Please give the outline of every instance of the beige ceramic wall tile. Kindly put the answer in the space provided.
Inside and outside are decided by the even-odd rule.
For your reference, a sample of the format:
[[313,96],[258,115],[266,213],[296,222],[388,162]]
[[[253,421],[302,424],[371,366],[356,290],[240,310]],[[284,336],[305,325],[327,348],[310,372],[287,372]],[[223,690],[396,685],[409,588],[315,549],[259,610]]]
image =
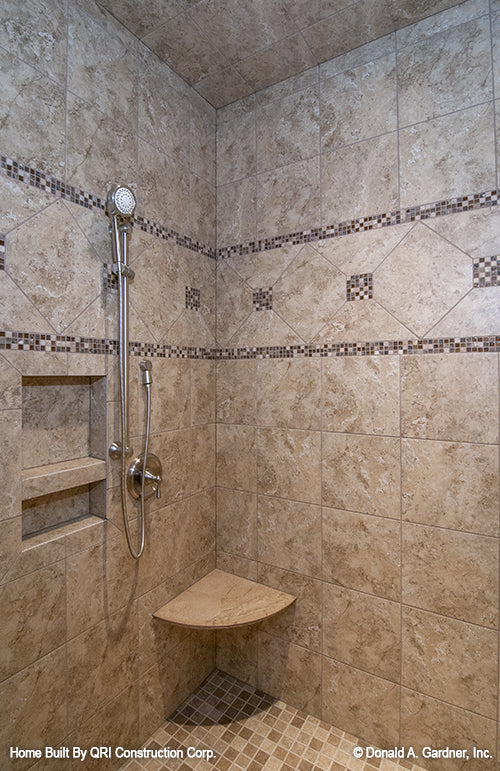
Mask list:
[[17,558],[21,550],[22,526],[22,517],[14,517],[0,522],[0,532],[1,536],[0,541],[0,581],[3,581],[5,577],[9,578],[9,570]]
[[257,435],[257,464],[258,490],[260,494],[282,497],[312,503],[319,503],[321,498],[321,437],[319,432],[313,431],[274,429],[260,428]]
[[48,495],[43,495],[23,502],[23,511],[22,516],[23,524],[22,529],[23,539],[46,529],[60,526],[72,520],[88,516],[91,511],[91,506],[89,496],[89,485],[83,485]]
[[220,345],[226,345],[241,325],[252,311],[252,297],[251,290],[232,268],[231,261],[223,261],[217,269],[216,279],[217,283],[217,340]]
[[344,236],[321,240],[313,244],[314,248],[333,264],[345,273],[348,277],[373,271],[404,237],[412,226],[405,224],[383,229],[362,231]]
[[51,194],[45,191],[38,190],[27,185],[20,184],[17,180],[11,178],[0,176],[0,194],[2,202],[2,210],[0,213],[0,230],[3,234],[7,233],[26,219],[53,202],[53,198]]
[[226,630],[219,630],[217,634],[216,667],[252,685],[257,686],[258,670],[258,630],[255,624],[244,627]]
[[498,320],[500,312],[500,287],[492,286],[472,290],[429,331],[429,337],[476,336],[495,335],[498,327]]
[[208,425],[190,429],[192,450],[191,473],[189,478],[190,486],[189,485],[190,492],[197,492],[213,487],[215,483],[215,441],[216,429],[215,425]]
[[236,348],[247,347],[285,346],[290,345],[300,344],[301,340],[296,333],[286,322],[282,320],[278,314],[271,310],[252,312],[243,323],[239,329],[229,340],[229,345]]
[[[2,126],[4,153],[14,159],[61,178],[64,174],[65,108],[65,90],[55,82],[3,50],[0,55],[0,68],[1,78],[4,85],[0,107],[0,115]],[[38,109],[33,110],[34,103]]]
[[217,187],[217,244],[221,247],[252,241],[256,238],[257,216],[257,189],[255,176],[239,180]]
[[4,456],[4,461],[0,467],[0,486],[2,490],[2,502],[0,506],[0,520],[21,516],[21,505],[22,487],[20,471],[22,467],[22,445],[21,441],[22,419],[22,410],[1,410],[0,415],[0,432]]
[[445,761],[441,758],[435,760],[429,759],[425,762],[430,771],[442,771],[446,762],[446,768],[461,771],[467,767],[476,771],[492,770],[495,766],[494,761],[482,759],[472,759],[473,747],[489,750],[492,757],[494,754],[496,725],[494,721],[404,688],[402,692],[402,704],[401,743],[405,745],[411,744],[419,755],[424,747],[451,747],[469,749],[471,760]]
[[[187,495],[191,482],[193,451],[192,441],[193,437],[191,430],[184,429],[165,432],[166,433],[151,436],[150,451],[158,456],[162,465],[162,477],[161,494],[161,500],[151,499],[149,508],[160,508],[169,502],[183,498]],[[142,452],[143,448],[142,442],[133,448],[138,452]]]
[[415,440],[402,440],[402,506],[403,518],[410,521],[467,531],[498,537],[498,448],[494,445],[484,445]]
[[256,116],[256,152],[258,172],[271,170],[283,165],[319,155],[319,101],[317,84],[312,87],[286,96],[278,100],[273,100],[269,105],[257,107]]
[[266,585],[293,595],[297,598],[296,602],[284,611],[261,623],[260,629],[274,636],[316,652],[321,652],[321,612],[322,582],[294,571],[286,571],[270,565],[259,563],[258,572],[258,580]]
[[317,577],[321,576],[321,508],[310,504],[258,495],[258,557],[261,562],[288,570],[294,570],[302,574]]
[[[498,435],[497,384],[497,360],[495,355],[482,355],[468,354],[449,356],[443,354],[430,357],[405,357],[402,361],[402,382],[401,403],[402,435],[409,437],[484,443],[496,443]],[[474,399],[470,400],[470,394],[474,394]]]
[[343,434],[323,433],[323,458],[322,499],[324,505],[336,508],[395,518],[400,517],[400,455],[399,440],[394,438]]
[[215,423],[216,415],[216,363],[211,361],[191,360],[190,364],[191,394],[191,425],[203,425],[211,423]]
[[357,737],[381,747],[392,747],[398,744],[399,730],[399,686],[386,680],[350,667],[325,657],[323,661],[323,719],[340,729],[349,733],[353,732]]
[[412,18],[412,14],[418,13],[422,9],[412,8],[408,0],[389,0],[392,16],[397,19],[400,13],[402,23],[398,23],[398,29],[396,35],[399,48],[416,44],[423,39],[465,23],[470,20],[488,13],[489,9],[488,3],[484,0],[469,0],[457,6],[453,6],[449,0],[441,0],[432,6],[435,13],[421,19]]
[[323,590],[323,652],[326,656],[395,682],[399,682],[400,674],[401,640],[400,625],[400,609],[399,604],[373,597],[334,585],[325,583]]
[[184,226],[186,231],[190,236],[204,245],[214,248],[215,244],[216,212],[216,200],[215,191],[213,185],[204,179],[193,174],[189,174],[189,200],[187,203],[189,215]]
[[253,111],[244,113],[230,121],[217,123],[217,185],[223,185],[249,176],[256,173],[256,148],[255,115]]
[[321,360],[294,359],[281,361],[267,360],[257,360],[257,424],[263,426],[274,426],[301,429],[319,429],[321,422]]
[[310,715],[321,717],[321,657],[317,654],[295,645],[283,646],[283,641],[265,633],[259,632],[258,685],[263,691]]
[[304,70],[306,71],[314,65],[315,61],[310,49],[301,33],[291,35],[244,59],[238,61],[237,68],[252,90],[259,90],[271,84],[277,83],[287,77],[291,73],[300,75]]
[[311,340],[320,330],[324,324],[330,321],[345,301],[345,276],[332,265],[319,255],[317,251],[307,244],[293,260],[273,287],[273,308],[295,331],[306,342]]
[[486,15],[423,39],[398,54],[398,97],[400,126],[406,126],[490,100],[492,96],[492,78],[485,64],[490,55],[490,18]]
[[395,53],[390,54],[353,69],[345,71],[321,83],[321,146],[323,152],[375,136],[394,131],[397,127],[396,68]]
[[473,258],[490,257],[497,254],[500,250],[500,236],[499,231],[500,211],[496,206],[462,213],[457,217],[451,216],[437,218],[427,222],[428,226],[433,230],[467,253]]
[[255,104],[260,107],[269,105],[272,101],[277,101],[292,94],[314,86],[318,84],[318,71],[316,67],[312,67],[282,80],[258,91],[255,95]]
[[257,495],[223,488],[217,488],[217,548],[222,551],[236,554],[241,557],[252,559],[257,559]]
[[412,336],[410,330],[402,325],[399,321],[372,299],[346,302],[329,323],[324,326],[314,340],[315,344],[330,343],[361,342],[388,340],[409,340]]
[[302,249],[302,245],[288,245],[273,249],[249,254],[239,258],[231,259],[230,263],[232,268],[254,289],[258,289],[270,287],[276,282],[285,269]]
[[21,378],[20,374],[5,358],[0,356],[0,409],[14,409],[21,408],[22,404],[22,391]]
[[[325,226],[354,218],[392,211],[398,206],[398,195],[397,134],[393,132],[345,147],[332,150],[322,155],[321,192],[321,222]],[[344,183],[349,179],[349,185]]]
[[220,486],[256,492],[257,487],[257,476],[255,452],[256,434],[254,427],[228,425],[217,425],[217,482]]
[[190,170],[215,186],[216,178],[216,111],[210,104],[195,92],[190,91],[191,103],[190,146]]
[[362,65],[370,64],[377,59],[388,55],[394,53],[395,49],[395,34],[388,34],[356,48],[332,59],[325,61],[319,65],[320,81],[327,79],[345,71],[351,70]]
[[189,176],[185,168],[166,155],[139,138],[138,146],[137,201],[137,213],[149,219],[173,229],[177,232],[196,238],[196,231],[197,223],[191,221],[188,214],[190,206],[190,195]]
[[399,131],[400,175],[400,186],[401,206],[405,207],[465,194],[465,191],[492,189],[495,185],[494,162],[493,108],[490,104],[470,108]]
[[393,520],[323,507],[322,550],[323,579],[340,585],[393,600],[400,600],[400,555],[401,547],[400,524]]
[[0,593],[0,600],[5,620],[1,633],[1,647],[4,652],[0,669],[0,677],[4,679],[27,666],[64,643],[66,638],[65,601],[65,571],[63,561],[25,576],[3,586]]
[[430,230],[424,224],[418,224],[409,232],[374,273],[374,297],[399,320],[422,338],[432,326],[470,290],[472,283],[472,264],[469,257]]
[[458,621],[403,607],[402,648],[402,672],[403,684],[410,688],[489,717],[495,718],[497,698],[497,632]]
[[256,360],[235,360],[217,362],[217,423],[255,424],[257,420],[256,416],[257,390],[257,368],[258,364]]
[[402,584],[403,602],[438,613],[492,628],[498,628],[498,541],[494,538],[424,526],[405,523],[403,529]]
[[67,686],[65,650],[62,646],[1,684],[0,691],[3,707],[0,719],[0,744],[4,768],[9,770],[29,767],[32,763],[9,757],[9,747],[24,746],[26,739],[26,726],[29,726],[30,747],[44,750],[46,746],[58,746],[67,734],[66,690]]
[[97,544],[91,549],[77,553],[67,560],[66,574],[67,588],[67,613],[68,635],[69,639],[94,626],[104,618],[105,608],[105,585],[103,571],[106,545]]
[[257,177],[257,237],[261,238],[284,234],[319,225],[320,219],[319,155],[308,160],[299,161],[273,171],[261,173]]
[[369,357],[365,358],[346,357],[335,359],[325,359],[322,363],[322,430],[374,434],[399,435],[399,363],[398,359]]

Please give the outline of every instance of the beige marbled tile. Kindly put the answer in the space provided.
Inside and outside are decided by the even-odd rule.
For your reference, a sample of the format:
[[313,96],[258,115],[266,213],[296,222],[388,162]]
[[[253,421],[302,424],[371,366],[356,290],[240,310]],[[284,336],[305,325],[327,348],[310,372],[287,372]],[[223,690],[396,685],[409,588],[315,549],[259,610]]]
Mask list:
[[5,234],[52,202],[53,198],[50,192],[42,191],[28,185],[21,183],[14,179],[8,177],[0,176],[0,196],[3,203],[0,213],[0,232]]
[[[35,535],[26,540],[22,541],[22,529],[18,534],[16,559],[12,562],[3,578],[3,583],[7,584],[49,566],[64,560],[66,551],[66,532],[70,525],[47,534]],[[17,518],[20,527],[22,528],[21,518]],[[7,536],[10,530],[7,525]]]
[[234,676],[252,685],[257,686],[258,670],[258,628],[255,624],[238,629],[220,630],[217,633],[216,662],[217,668]]
[[217,210],[216,192],[213,184],[194,174],[189,174],[189,199],[187,203],[189,212],[187,225],[185,225],[185,231],[195,240],[204,245],[214,248],[216,239],[216,226]]
[[67,369],[68,355],[64,353],[33,351],[3,350],[2,356],[19,371],[21,375],[28,377],[46,376],[53,375],[67,375]]
[[493,110],[491,103],[462,110],[447,116],[434,119],[399,131],[400,169],[400,205],[404,207],[464,194],[464,190],[488,190],[496,186],[493,169],[495,147],[493,127]]
[[322,225],[327,226],[342,221],[377,213],[389,212],[398,207],[397,134],[392,132],[378,137],[367,139],[353,145],[334,149],[322,154],[321,200],[322,216]]
[[253,560],[249,560],[245,558],[219,551],[217,554],[216,566],[218,569],[233,573],[249,579],[250,580],[258,580],[258,563]]
[[263,632],[259,632],[258,651],[258,687],[272,696],[285,702],[289,705],[319,718],[321,714],[321,671],[322,663],[320,655],[295,645],[283,646],[283,641]]
[[2,450],[4,458],[0,468],[0,487],[2,491],[2,502],[0,506],[0,520],[21,516],[22,481],[20,471],[22,467],[21,439],[22,423],[22,410],[1,410],[0,415],[0,435],[2,439]]
[[135,182],[136,168],[137,139],[130,127],[120,124],[108,115],[94,108],[80,98],[68,92],[67,117],[67,178],[71,184],[84,190],[95,192],[104,198],[110,187],[118,182],[129,186]]
[[[26,295],[9,276],[6,271],[0,271],[0,323],[3,329],[27,330],[34,330],[51,334],[55,331],[53,326],[39,313],[34,305]],[[5,354],[10,360],[12,354],[9,352]]]
[[191,371],[190,375],[191,381],[191,425],[203,425],[216,422],[216,363],[211,361],[191,360],[190,365]]
[[[498,417],[497,400],[498,392],[496,355],[463,354],[451,356],[439,354],[431,357],[403,357],[401,364],[401,415],[403,436],[409,437],[469,442],[496,443],[498,438]],[[469,398],[474,393],[474,400]]]
[[400,457],[399,440],[395,438],[329,433],[323,433],[323,456],[322,503],[330,507],[395,518],[400,517]]
[[[303,71],[307,71],[315,64],[315,60],[301,33],[297,33],[280,40],[268,47],[238,61],[236,66],[238,71],[253,90],[260,90],[278,83],[289,76],[300,75]],[[256,99],[258,105],[260,100]]]
[[297,598],[295,603],[272,618],[261,622],[260,630],[294,644],[321,653],[321,607],[322,583],[314,578],[292,571],[288,571],[267,564],[259,563],[257,580],[276,589],[293,595]]
[[[9,235],[9,273],[38,310],[50,323],[57,332],[61,333],[102,290],[102,263],[71,215],[69,207],[61,201],[56,201],[49,207],[22,225]],[[78,254],[79,272],[74,271],[74,254]]]
[[288,266],[273,287],[273,308],[306,343],[318,333],[325,323],[329,322],[346,300],[345,276],[330,263],[320,256],[316,250],[307,244]]
[[319,431],[293,430],[270,428],[259,428],[257,435],[257,470],[258,492],[264,495],[281,497],[311,503],[320,503],[321,497],[321,436]]
[[257,225],[257,185],[255,176],[245,178],[217,187],[217,242],[219,247],[223,247],[255,240]]
[[402,625],[402,682],[407,687],[491,718],[496,718],[497,692],[498,635],[496,631],[483,629],[474,625],[409,608],[403,608]]
[[325,325],[314,339],[315,344],[342,342],[364,342],[380,340],[409,340],[412,336],[410,330],[404,326],[378,303],[370,298],[370,300],[346,302],[334,316],[332,320]]
[[75,722],[80,722],[88,717],[132,683],[137,676],[138,653],[137,644],[137,610],[133,605],[110,616],[105,620],[69,641],[67,647],[68,685],[68,708]]
[[313,244],[314,248],[348,277],[373,271],[401,241],[413,225],[403,224],[381,229],[362,231],[339,237],[321,240]]
[[405,603],[465,621],[494,628],[498,626],[498,540],[490,537],[413,524],[403,523],[402,579],[402,598]]
[[194,173],[208,181],[215,187],[216,181],[216,123],[217,115],[215,110],[208,102],[195,92],[190,91],[191,103],[190,142],[190,170]]
[[216,136],[217,142],[217,185],[223,185],[249,176],[256,173],[256,144],[255,115],[253,111],[243,113],[230,121],[226,121],[218,124]]
[[111,13],[117,18],[120,17],[123,24],[139,38],[143,37],[149,32],[155,29],[180,12],[181,8],[177,0],[152,0],[148,7],[148,14],[141,13],[141,8],[133,2],[120,3],[119,0],[103,0],[101,6]]
[[22,398],[21,375],[4,357],[0,356],[0,409],[19,409],[22,405]]
[[5,620],[0,633],[3,655],[0,665],[0,675],[3,679],[19,671],[42,656],[63,644],[66,638],[65,601],[65,573],[64,562],[59,562],[4,585],[0,591],[0,603]]
[[67,560],[66,567],[67,597],[67,628],[68,640],[91,628],[104,619],[105,612],[106,586],[105,574],[108,552],[108,542],[104,544],[97,544],[87,550],[81,551],[73,555]]
[[473,289],[429,331],[429,337],[453,337],[457,335],[464,336],[472,336],[495,335],[498,328],[498,319],[500,315],[500,287],[483,287],[479,289]]
[[[0,107],[0,118],[2,122],[2,135],[3,152],[9,157],[61,178],[64,174],[65,112],[65,88],[3,49],[0,53],[0,75],[3,85]],[[37,109],[33,110],[34,103]]]
[[270,287],[275,284],[278,279],[287,267],[302,249],[302,245],[289,245],[277,248],[249,254],[244,256],[231,259],[230,263],[232,268],[254,289],[258,289]]
[[139,674],[145,673],[148,669],[156,664],[161,664],[168,656],[172,649],[186,642],[190,633],[188,629],[172,624],[168,624],[152,616],[155,612],[173,597],[172,588],[168,582],[159,585],[136,600],[138,621],[139,661]]
[[217,123],[220,125],[225,122],[238,118],[244,114],[254,111],[256,103],[256,96],[254,92],[251,95],[235,100],[221,107],[217,111]]
[[293,570],[299,573],[317,578],[321,576],[321,507],[311,504],[259,495],[257,504],[258,524],[258,561],[287,570]]
[[309,359],[282,360],[257,360],[256,376],[257,382],[257,424],[263,426],[275,426],[285,428],[308,429],[318,430],[321,426],[321,361]]
[[257,420],[256,416],[257,394],[257,360],[236,360],[217,362],[217,423],[255,424]]
[[234,66],[230,66],[201,78],[195,85],[196,91],[212,105],[218,109],[226,105],[230,101],[243,99],[246,97],[253,96],[253,90],[251,85],[246,82]]
[[5,579],[9,580],[9,571],[12,567],[21,552],[22,524],[22,519],[20,516],[0,521],[0,532],[1,536],[0,541],[0,583]]
[[394,600],[400,600],[401,535],[399,522],[389,519],[323,507],[322,548],[322,576],[326,580],[342,586]]
[[[191,485],[191,473],[193,458],[193,435],[191,429],[179,429],[151,436],[150,451],[158,456],[162,465],[161,500],[152,498],[149,505],[150,509],[162,508],[166,503],[183,498],[187,495]],[[143,451],[143,443],[134,448],[138,452]]]
[[316,226],[320,223],[320,212],[319,155],[306,160],[298,161],[273,171],[260,173],[257,177],[257,237],[262,238],[278,235]]
[[270,85],[265,88],[259,90],[255,95],[255,102],[256,106],[261,107],[266,106],[283,98],[295,93],[318,85],[318,72],[315,66],[297,73]]
[[139,138],[138,145],[137,202],[137,213],[142,216],[166,226],[180,233],[190,235],[195,223],[191,222],[188,215],[190,204],[190,192],[189,175],[184,167],[152,145]]
[[296,333],[278,314],[271,310],[251,312],[238,330],[229,340],[229,345],[236,348],[243,347],[253,347],[282,346],[300,344],[301,340]]
[[322,430],[346,432],[393,435],[399,435],[399,363],[397,359],[386,357],[324,359],[322,363]]
[[255,454],[256,438],[256,432],[254,427],[231,425],[217,425],[217,483],[223,487],[234,488],[251,492],[257,492],[257,466]]
[[430,119],[492,99],[492,78],[490,69],[484,64],[490,53],[490,18],[486,15],[423,39],[398,53],[398,97],[400,126],[406,126]]
[[335,661],[326,657],[323,660],[323,710],[322,718],[339,729],[355,735],[365,741],[373,743],[382,748],[393,747],[398,744],[399,732],[399,686],[394,683]]
[[[41,534],[44,529],[58,527],[90,515],[89,485],[80,485],[70,489],[60,491],[23,501],[23,510],[22,514],[23,524],[23,539],[37,534]],[[28,489],[22,494],[29,498],[32,492],[37,491]]]
[[365,64],[369,64],[380,58],[387,56],[395,52],[395,38],[394,34],[389,34],[378,38],[332,59],[320,63],[319,68],[320,82],[345,71],[351,70]]
[[275,100],[268,105],[259,106],[256,112],[256,144],[257,172],[272,170],[282,165],[295,162],[318,155],[319,151],[319,103],[317,84],[308,88],[283,97],[279,101]]
[[137,63],[135,53],[136,44],[134,36],[110,15],[96,6],[86,2],[70,7],[68,25],[67,84],[71,92],[92,104],[114,120],[126,124],[130,123],[131,116],[137,115]]
[[402,510],[403,518],[410,521],[467,531],[485,535],[498,536],[498,479],[499,475],[498,448],[494,445],[482,445],[405,439],[402,443]]
[[167,344],[184,346],[189,347],[202,347],[211,348],[215,347],[215,337],[212,331],[208,327],[199,311],[191,309],[185,309],[169,329],[164,341]]
[[209,489],[201,490],[189,498],[187,508],[188,512],[187,529],[189,538],[186,561],[182,568],[192,565],[211,558],[215,560],[216,532],[216,492],[214,486]]
[[[153,361],[152,373],[153,381],[152,389],[151,424],[156,432],[161,432],[173,429],[188,427],[190,423],[190,362],[186,360],[165,359],[158,358]],[[139,410],[139,427],[143,426],[145,404],[144,393],[145,389],[139,385],[141,392]],[[139,378],[138,363],[137,365],[137,378]]]
[[401,744],[407,746],[411,744],[419,755],[424,747],[445,748],[443,747],[463,748],[469,750],[470,759],[446,760],[442,758],[426,760],[426,767],[433,771],[462,771],[467,768],[476,771],[493,771],[496,760],[474,759],[472,748],[476,747],[487,750],[494,756],[495,746],[496,725],[495,721],[420,694],[403,687],[402,692],[401,723]]
[[323,587],[323,654],[336,660],[398,683],[400,675],[401,640],[400,625],[400,608],[399,604],[357,592],[327,583]]
[[421,223],[417,223],[379,267],[375,271],[373,279],[374,287],[373,292],[374,298],[378,301],[402,323],[409,328],[419,337],[423,337],[436,322],[470,290],[472,283],[472,262],[469,257]]
[[221,488],[217,488],[217,549],[250,559],[257,559],[257,498],[256,494]]
[[397,22],[397,28],[396,37],[399,48],[417,44],[421,39],[429,37],[465,23],[470,20],[488,13],[489,8],[486,0],[469,0],[457,6],[452,5],[452,0],[440,0],[432,5],[433,15],[425,15],[429,4],[425,1],[419,4],[411,4],[406,0],[388,0],[391,13]]
[[428,220],[428,227],[464,251],[474,258],[487,257],[498,254],[500,250],[500,210],[496,207],[489,207],[483,209],[460,213],[460,216],[444,217]]
[[395,52],[388,55],[369,62],[353,69],[344,71],[326,80],[321,80],[321,146],[323,152],[379,135],[394,131],[397,127],[396,68]]
[[225,345],[239,329],[244,321],[252,312],[252,290],[232,268],[230,260],[222,261],[217,268],[216,280],[217,284],[217,340],[220,345]]
[[45,746],[58,746],[63,740],[68,731],[66,703],[67,679],[65,653],[64,647],[60,647],[24,669],[0,685],[0,696],[3,706],[0,718],[0,748],[4,768],[9,771],[16,769],[26,769],[32,766],[32,760],[9,759],[9,748],[13,746],[38,748],[44,751]]

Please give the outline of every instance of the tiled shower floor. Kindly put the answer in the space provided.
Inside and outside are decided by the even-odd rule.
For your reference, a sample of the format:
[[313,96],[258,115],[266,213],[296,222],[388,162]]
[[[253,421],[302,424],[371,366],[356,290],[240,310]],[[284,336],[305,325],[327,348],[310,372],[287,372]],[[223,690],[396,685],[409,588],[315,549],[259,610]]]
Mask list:
[[[144,747],[151,749],[167,746],[171,750],[183,750],[184,759],[152,760],[129,761],[120,771],[162,770],[177,771],[217,769],[221,771],[258,770],[273,771],[314,771],[318,769],[326,771],[398,771],[402,769],[422,771],[419,767],[404,761],[396,762],[388,759],[364,761],[353,757],[352,750],[357,744],[356,738],[298,710],[222,672],[215,671],[177,710],[163,726],[156,731]],[[198,750],[212,750],[215,756],[209,760],[186,757],[189,746]]]

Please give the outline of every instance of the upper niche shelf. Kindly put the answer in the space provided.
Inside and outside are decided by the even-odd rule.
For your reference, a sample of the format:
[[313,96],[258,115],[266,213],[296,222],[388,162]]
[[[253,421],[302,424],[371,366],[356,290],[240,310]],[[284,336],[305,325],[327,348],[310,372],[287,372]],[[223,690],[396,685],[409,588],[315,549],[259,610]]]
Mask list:
[[205,576],[153,614],[155,618],[161,619],[170,623],[186,627],[212,630],[230,628],[251,624],[269,618],[292,604],[296,600],[294,596],[249,580],[216,569]]

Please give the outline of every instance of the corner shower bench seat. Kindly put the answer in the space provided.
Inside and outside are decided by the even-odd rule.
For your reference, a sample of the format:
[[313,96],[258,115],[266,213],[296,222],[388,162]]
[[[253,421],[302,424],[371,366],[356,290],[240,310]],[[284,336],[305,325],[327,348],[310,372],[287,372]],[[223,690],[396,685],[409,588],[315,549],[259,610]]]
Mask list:
[[170,601],[153,614],[154,617],[181,626],[202,629],[226,629],[256,623],[272,616],[290,606],[296,600],[295,596],[217,569],[211,572]]

